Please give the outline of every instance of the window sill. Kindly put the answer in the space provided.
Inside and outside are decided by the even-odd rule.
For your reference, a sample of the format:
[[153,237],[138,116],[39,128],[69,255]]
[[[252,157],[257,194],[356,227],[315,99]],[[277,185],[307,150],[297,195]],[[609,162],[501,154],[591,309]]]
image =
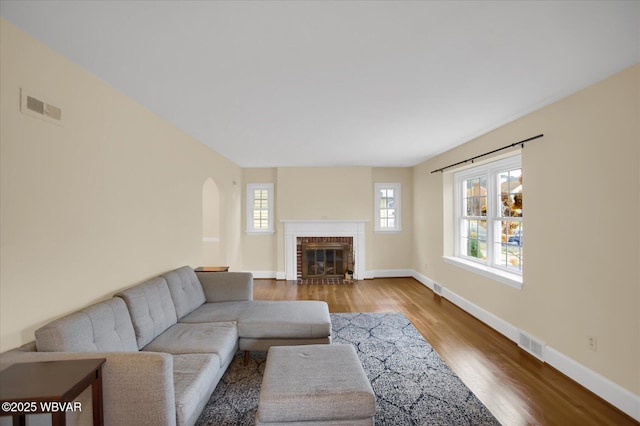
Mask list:
[[271,235],[275,234],[275,230],[260,230],[262,231],[247,230],[246,233],[248,235]]
[[402,229],[374,229],[374,233],[385,234],[398,234],[402,232]]
[[460,267],[469,271],[518,289],[521,289],[523,285],[523,279],[521,275],[514,274],[495,268],[493,268],[470,261],[456,257],[448,256],[443,256],[444,261],[455,266]]

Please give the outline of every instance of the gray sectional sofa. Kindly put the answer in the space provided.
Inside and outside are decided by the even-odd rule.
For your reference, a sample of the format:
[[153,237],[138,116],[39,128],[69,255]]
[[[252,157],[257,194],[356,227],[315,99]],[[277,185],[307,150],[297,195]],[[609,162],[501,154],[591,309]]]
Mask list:
[[[114,426],[139,425],[193,425],[237,351],[266,351],[273,345],[287,345],[331,343],[331,324],[327,303],[317,301],[253,301],[253,276],[249,273],[234,272],[196,273],[191,267],[185,266],[121,291],[111,299],[98,303],[54,321],[37,330],[33,342],[0,355],[0,369],[14,363],[77,358],[107,358],[103,368],[103,399],[105,424]],[[67,415],[69,424],[92,424],[90,390],[78,399],[83,403],[83,411]]]

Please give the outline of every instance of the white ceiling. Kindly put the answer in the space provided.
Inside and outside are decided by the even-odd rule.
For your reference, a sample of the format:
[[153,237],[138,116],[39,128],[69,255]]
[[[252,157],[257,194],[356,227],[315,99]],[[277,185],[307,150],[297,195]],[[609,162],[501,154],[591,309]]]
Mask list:
[[[0,1],[0,14],[65,56],[242,167],[325,166],[411,166],[580,89],[640,61],[640,1],[259,1],[243,2],[205,1]],[[498,145],[517,141],[496,141]]]

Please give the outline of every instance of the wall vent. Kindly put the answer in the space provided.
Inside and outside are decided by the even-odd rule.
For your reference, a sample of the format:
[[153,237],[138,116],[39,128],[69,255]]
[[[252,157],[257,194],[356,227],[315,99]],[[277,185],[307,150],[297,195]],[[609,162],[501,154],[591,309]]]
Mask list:
[[434,282],[433,285],[433,290],[435,294],[442,296],[442,287],[441,285]]
[[544,352],[545,344],[542,342],[521,331],[519,331],[518,345],[523,349],[535,357],[544,362]]
[[21,112],[36,118],[42,119],[49,122],[60,125],[62,124],[62,109],[58,107],[41,100],[27,92],[25,89],[21,89],[21,99],[20,108]]

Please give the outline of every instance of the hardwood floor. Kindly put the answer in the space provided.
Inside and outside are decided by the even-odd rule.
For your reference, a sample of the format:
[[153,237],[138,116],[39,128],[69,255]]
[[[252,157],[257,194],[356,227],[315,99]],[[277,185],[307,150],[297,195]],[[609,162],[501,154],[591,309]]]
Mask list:
[[361,281],[350,285],[297,285],[295,281],[255,280],[254,295],[255,300],[322,300],[327,302],[331,313],[350,312],[402,312],[422,334],[442,358],[489,409],[504,426],[536,425],[639,425],[634,420],[553,368],[539,361],[518,348],[516,344],[446,300],[435,295],[431,290],[412,278],[391,278]]

